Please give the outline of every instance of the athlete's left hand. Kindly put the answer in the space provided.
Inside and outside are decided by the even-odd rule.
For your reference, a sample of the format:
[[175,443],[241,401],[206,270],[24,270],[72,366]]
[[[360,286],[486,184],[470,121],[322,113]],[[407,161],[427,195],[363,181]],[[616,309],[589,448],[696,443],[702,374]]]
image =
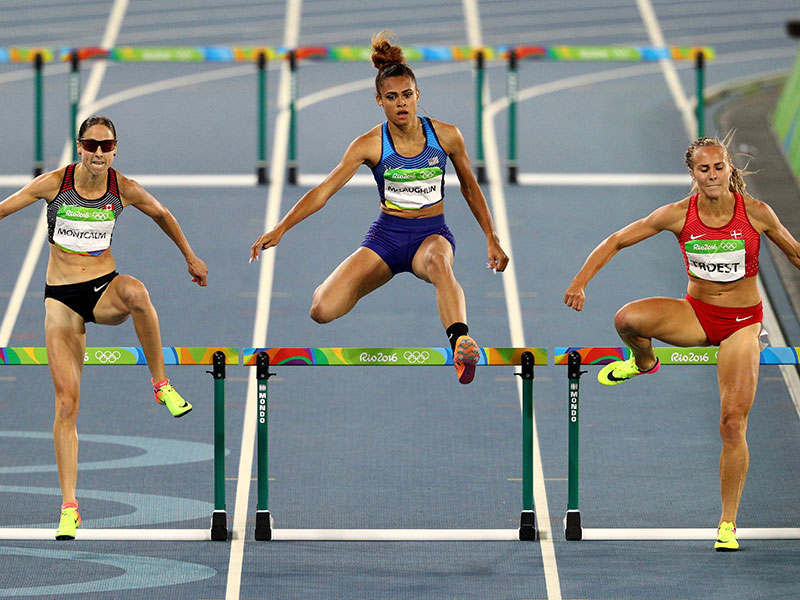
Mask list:
[[500,272],[504,271],[508,264],[509,258],[503,250],[498,242],[494,240],[490,240],[488,248],[488,260],[487,267],[491,269],[495,272],[500,271]]

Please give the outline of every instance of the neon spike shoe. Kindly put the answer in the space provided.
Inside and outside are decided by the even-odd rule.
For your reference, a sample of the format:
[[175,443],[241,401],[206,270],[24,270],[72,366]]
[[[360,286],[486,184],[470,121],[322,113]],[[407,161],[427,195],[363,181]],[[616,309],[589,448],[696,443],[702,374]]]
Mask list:
[[735,551],[739,549],[739,544],[736,535],[736,529],[734,523],[723,521],[720,525],[717,531],[717,538],[714,547],[717,552],[731,551]]
[[480,357],[480,350],[475,341],[468,335],[463,335],[458,338],[456,344],[454,354],[454,364],[456,368],[459,383],[464,384],[469,384],[474,378],[476,365]]
[[632,356],[628,360],[612,362],[604,367],[598,374],[598,381],[604,385],[617,385],[626,381],[638,375],[645,374],[652,374],[658,371],[660,367],[660,360],[656,359],[656,364],[650,369],[646,371],[640,371],[635,362],[635,358]]
[[153,381],[155,399],[160,404],[166,405],[172,415],[177,418],[183,416],[192,410],[192,405],[185,401],[170,384],[168,379],[166,379],[158,384]]
[[70,507],[62,508],[58,530],[55,535],[55,540],[73,540],[76,535],[76,528],[81,525],[81,517],[77,508],[78,507]]

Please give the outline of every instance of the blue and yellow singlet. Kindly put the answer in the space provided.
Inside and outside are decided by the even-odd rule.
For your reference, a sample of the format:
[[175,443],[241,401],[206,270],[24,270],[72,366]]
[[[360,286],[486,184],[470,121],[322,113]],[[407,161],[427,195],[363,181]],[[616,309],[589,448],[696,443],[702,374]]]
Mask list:
[[382,204],[388,208],[399,210],[418,210],[436,204],[444,199],[444,177],[447,160],[447,155],[440,145],[430,118],[419,116],[426,138],[426,144],[421,153],[413,157],[402,156],[396,151],[388,127],[388,121],[382,124],[382,146],[381,159],[372,171],[377,185]]

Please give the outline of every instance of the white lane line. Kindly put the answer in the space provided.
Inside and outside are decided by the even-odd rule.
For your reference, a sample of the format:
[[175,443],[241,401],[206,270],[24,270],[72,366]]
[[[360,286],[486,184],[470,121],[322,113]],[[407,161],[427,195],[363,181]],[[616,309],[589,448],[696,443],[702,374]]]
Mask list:
[[[37,263],[46,242],[46,204],[42,209],[34,229],[28,249],[17,279],[0,327],[0,346],[7,346],[32,278]],[[107,48],[113,47],[128,5],[128,0],[116,0],[110,13],[103,39],[102,47]],[[104,61],[98,61],[93,64],[90,72],[86,91],[81,101],[81,107],[93,103],[105,70]],[[64,165],[70,161],[72,154],[72,148],[73,140],[67,140],[64,147],[59,164]],[[31,178],[27,178],[23,184],[28,182]]]
[[689,174],[668,174],[650,173],[646,174],[632,173],[576,173],[572,174],[540,173],[521,173],[517,175],[519,185],[536,186],[657,186],[666,186],[691,187],[691,178]]
[[[511,259],[502,277],[509,320],[511,342],[514,347],[524,347],[525,341],[511,236],[502,181],[501,164],[494,122],[494,114],[484,110],[483,120],[485,160],[487,173],[490,184],[490,199],[494,222],[503,247]],[[533,471],[534,503],[546,590],[548,600],[561,600],[562,596],[556,559],[535,416],[532,425],[533,447]],[[477,0],[463,0],[468,39],[471,46],[478,47],[483,45]],[[489,82],[485,78],[483,94],[488,104],[490,100]],[[521,410],[523,391],[520,377],[517,382]]]
[[[697,119],[693,110],[692,103],[688,98],[677,74],[677,70],[671,59],[661,59],[659,62],[672,98],[682,117],[685,129],[691,140],[695,138],[698,128]],[[650,0],[637,0],[637,5],[653,46],[658,47],[666,47],[666,43],[660,26]]]
[[[251,369],[248,378],[248,387],[243,421],[242,442],[238,473],[234,511],[234,519],[225,600],[239,600],[240,594],[246,527],[248,514],[255,442],[256,423],[257,383],[255,369]],[[279,219],[288,148],[290,118],[289,109],[291,78],[288,63],[283,62],[279,86],[279,112],[276,122],[270,171],[270,188],[268,192],[264,231],[269,231],[276,225]],[[260,254],[259,284],[256,302],[256,317],[253,329],[253,348],[266,346],[276,249]],[[302,5],[302,0],[287,0],[284,47],[292,48],[297,46]],[[246,258],[246,248],[242,249],[242,261]]]

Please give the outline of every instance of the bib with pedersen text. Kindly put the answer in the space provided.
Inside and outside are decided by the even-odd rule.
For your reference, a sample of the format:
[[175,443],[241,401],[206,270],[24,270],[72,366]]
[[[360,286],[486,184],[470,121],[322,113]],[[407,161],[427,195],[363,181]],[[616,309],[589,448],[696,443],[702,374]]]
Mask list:
[[720,282],[729,282],[741,279],[745,276],[745,241],[740,239],[714,240],[705,240],[699,239],[685,242],[684,248],[688,260],[689,272],[692,276],[709,281]]
[[416,169],[387,169],[384,174],[384,197],[386,205],[391,208],[403,210],[417,210],[438,202],[443,198],[442,188],[443,184],[443,173],[441,167],[432,167]]
[[110,246],[111,238],[115,224],[115,215],[113,209],[98,209],[64,205],[58,208],[53,235],[53,242],[66,252],[97,256]]

